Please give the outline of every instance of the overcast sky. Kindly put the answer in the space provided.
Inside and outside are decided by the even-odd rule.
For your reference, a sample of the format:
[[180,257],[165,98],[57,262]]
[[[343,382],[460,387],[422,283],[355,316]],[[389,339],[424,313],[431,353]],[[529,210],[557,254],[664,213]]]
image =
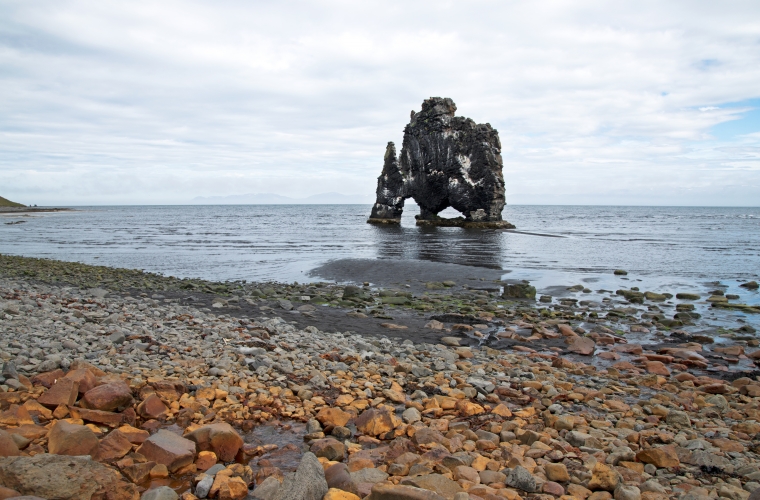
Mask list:
[[760,205],[760,3],[756,1],[451,1],[331,1],[297,2],[213,1],[2,0],[0,4],[0,196],[28,204],[141,204],[184,203],[195,197],[265,192],[296,197],[331,191],[373,196],[387,141],[400,143],[410,112],[429,96],[452,97],[460,114],[497,127],[501,138],[508,204],[563,204]]

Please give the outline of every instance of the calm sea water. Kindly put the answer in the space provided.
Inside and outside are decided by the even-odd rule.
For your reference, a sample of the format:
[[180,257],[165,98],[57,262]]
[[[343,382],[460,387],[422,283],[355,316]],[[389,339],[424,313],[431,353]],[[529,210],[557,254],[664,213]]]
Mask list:
[[[326,261],[339,258],[412,259],[503,269],[507,278],[529,279],[541,287],[583,282],[615,287],[613,269],[627,269],[631,287],[637,280],[650,289],[692,286],[710,287],[718,280],[735,291],[739,282],[760,278],[760,208],[533,206],[506,206],[503,217],[516,225],[518,232],[483,231],[454,228],[416,228],[413,217],[419,210],[413,205],[406,210],[401,227],[377,227],[366,223],[370,205],[249,205],[245,206],[156,206],[80,207],[74,212],[26,216],[1,216],[0,221],[27,220],[25,224],[0,224],[0,253],[42,257],[140,269],[182,277],[200,277],[217,280],[236,279],[290,281],[306,281],[308,271]],[[746,302],[757,303],[757,294],[750,294]]]

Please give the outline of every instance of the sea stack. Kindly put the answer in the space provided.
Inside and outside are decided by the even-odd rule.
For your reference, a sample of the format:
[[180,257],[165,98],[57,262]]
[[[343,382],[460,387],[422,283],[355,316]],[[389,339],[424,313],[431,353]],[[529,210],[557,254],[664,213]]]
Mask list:
[[[455,116],[456,104],[449,98],[431,97],[423,102],[421,112],[412,111],[410,123],[405,127],[401,155],[397,158],[395,144],[389,141],[385,153],[383,171],[378,178],[377,197],[368,222],[380,224],[400,224],[405,199],[413,198],[422,211],[417,217],[417,225],[450,226],[481,228],[515,228],[509,222],[502,220],[501,212],[505,204],[505,188],[502,170],[501,146],[497,131],[488,124],[476,124],[472,119]],[[438,213],[451,206],[465,216],[449,219],[439,217]]]

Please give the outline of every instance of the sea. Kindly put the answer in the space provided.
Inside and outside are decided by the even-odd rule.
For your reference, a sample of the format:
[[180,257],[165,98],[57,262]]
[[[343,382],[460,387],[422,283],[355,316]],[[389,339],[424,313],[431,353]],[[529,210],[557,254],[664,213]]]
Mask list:
[[[416,205],[408,204],[399,227],[366,224],[371,205],[234,205],[73,207],[73,211],[21,215],[4,213],[0,218],[0,253],[49,258],[93,264],[138,269],[180,277],[197,277],[212,280],[234,280],[295,282],[321,281],[322,277],[309,272],[322,264],[339,259],[416,260],[500,270],[504,279],[530,281],[541,292],[579,284],[593,288],[639,287],[643,290],[676,292],[694,290],[705,294],[717,286],[741,296],[741,303],[760,304],[760,294],[738,287],[743,282],[760,279],[760,208],[714,207],[554,206],[508,205],[502,216],[517,227],[511,231],[452,228],[423,228],[415,226]],[[617,268],[629,272],[625,278],[612,274]],[[442,216],[457,216],[450,208]]]

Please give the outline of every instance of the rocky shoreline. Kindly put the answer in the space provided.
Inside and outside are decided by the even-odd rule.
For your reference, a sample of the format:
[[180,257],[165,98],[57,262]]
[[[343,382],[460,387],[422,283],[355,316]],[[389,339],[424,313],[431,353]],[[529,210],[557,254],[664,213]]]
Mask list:
[[[0,457],[0,499],[22,494],[48,498],[244,499],[465,499],[570,498],[598,500],[745,498],[760,487],[760,387],[754,362],[760,356],[752,325],[727,315],[733,326],[711,336],[699,334],[700,317],[688,306],[704,297],[682,299],[630,289],[610,293],[608,303],[556,298],[524,300],[536,292],[525,284],[430,282],[415,286],[379,289],[370,285],[225,283],[180,279],[136,271],[0,255]],[[714,291],[710,308],[717,314],[755,314],[753,308]]]

